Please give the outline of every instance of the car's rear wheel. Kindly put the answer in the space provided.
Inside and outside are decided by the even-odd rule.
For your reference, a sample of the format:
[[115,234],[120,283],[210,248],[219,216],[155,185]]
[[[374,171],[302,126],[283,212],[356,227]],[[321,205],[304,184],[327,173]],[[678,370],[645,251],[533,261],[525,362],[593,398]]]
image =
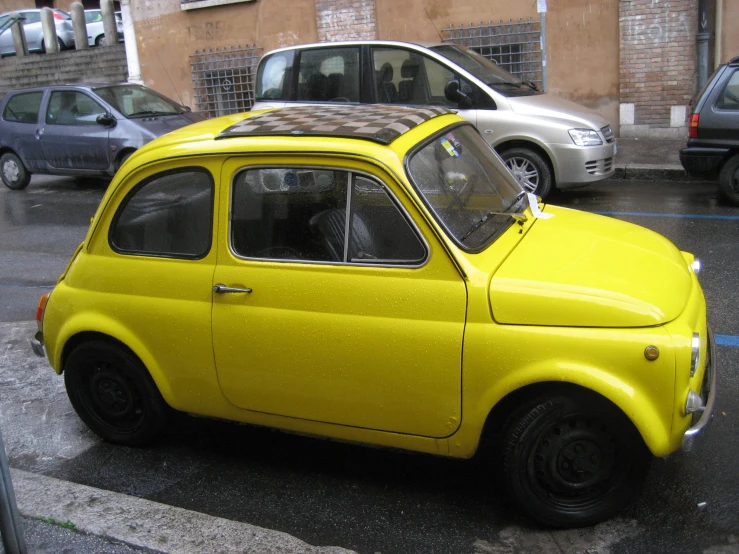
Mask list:
[[507,489],[512,500],[522,511],[541,524],[553,527],[567,527],[591,525],[614,516],[636,497],[648,470],[651,455],[633,424],[615,407],[596,395],[580,392],[539,398],[509,422],[504,432],[503,471]]
[[501,156],[505,162],[508,168],[526,192],[534,193],[542,198],[546,198],[550,192],[552,187],[552,175],[551,170],[547,162],[543,159],[541,155],[527,148],[512,148],[501,153]]
[[0,157],[0,177],[5,185],[12,190],[20,190],[26,188],[30,182],[30,174],[23,164],[19,157],[13,153],[8,152]]
[[721,196],[728,201],[739,206],[739,155],[736,155],[729,159],[720,171],[719,180],[719,185]]
[[101,35],[97,37],[95,41],[95,45],[99,47],[101,46],[105,46],[107,45],[107,41],[106,40],[105,35]]
[[127,349],[105,341],[91,341],[76,347],[68,356],[64,365],[65,384],[70,402],[81,419],[97,434],[106,441],[131,446],[140,446],[152,442],[162,431],[167,421],[170,410],[143,364]]

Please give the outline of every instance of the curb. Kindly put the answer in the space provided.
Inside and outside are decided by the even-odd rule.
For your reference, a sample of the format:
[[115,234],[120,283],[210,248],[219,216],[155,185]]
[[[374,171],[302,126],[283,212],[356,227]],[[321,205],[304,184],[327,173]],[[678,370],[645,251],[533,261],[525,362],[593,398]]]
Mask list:
[[695,180],[695,177],[689,176],[682,166],[677,164],[616,164],[614,177],[615,179],[652,180],[659,180],[663,179],[672,180]]
[[353,551],[338,547],[320,547],[312,546],[288,534],[130,496],[15,469],[10,469],[19,509],[25,517],[62,522],[84,534],[94,535],[152,553],[180,554],[357,554]]

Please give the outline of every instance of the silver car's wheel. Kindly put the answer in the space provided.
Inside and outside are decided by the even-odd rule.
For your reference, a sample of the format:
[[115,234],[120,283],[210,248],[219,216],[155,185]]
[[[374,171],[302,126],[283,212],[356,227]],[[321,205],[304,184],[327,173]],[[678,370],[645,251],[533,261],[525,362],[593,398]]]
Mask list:
[[7,153],[0,157],[0,177],[5,185],[9,188],[15,190],[20,190],[25,188],[30,183],[30,175],[19,158],[14,153]]
[[500,154],[502,158],[513,175],[525,191],[536,194],[545,199],[551,190],[553,183],[552,173],[548,162],[538,153],[530,149],[521,147],[507,149]]
[[534,193],[538,187],[540,176],[535,166],[527,159],[518,157],[514,157],[507,160],[507,166],[517,180],[527,192]]

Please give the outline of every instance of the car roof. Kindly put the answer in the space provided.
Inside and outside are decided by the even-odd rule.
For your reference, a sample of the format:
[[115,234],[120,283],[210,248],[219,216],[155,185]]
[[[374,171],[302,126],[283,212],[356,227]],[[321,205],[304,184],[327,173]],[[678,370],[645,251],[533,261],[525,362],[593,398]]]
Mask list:
[[382,105],[355,105],[349,106],[302,106],[277,109],[250,117],[225,129],[217,136],[216,140],[248,136],[292,136],[297,135],[364,139],[387,145],[402,135],[423,122],[438,116],[455,113],[445,108],[439,107],[416,108]]
[[729,61],[728,64],[729,65],[739,65],[739,56],[737,56]]
[[398,46],[422,48],[428,49],[448,43],[436,42],[424,42],[420,41],[414,42],[409,41],[387,40],[357,40],[353,41],[346,41],[328,42],[310,43],[280,48],[269,51],[264,56],[279,52],[299,49],[320,48],[364,45],[387,46]]
[[146,88],[145,86],[126,82],[112,82],[90,83],[84,82],[86,83],[68,83],[40,86],[8,90],[5,95],[13,94],[23,92],[42,91],[47,89],[66,88],[71,88],[94,89],[112,86],[139,86]]

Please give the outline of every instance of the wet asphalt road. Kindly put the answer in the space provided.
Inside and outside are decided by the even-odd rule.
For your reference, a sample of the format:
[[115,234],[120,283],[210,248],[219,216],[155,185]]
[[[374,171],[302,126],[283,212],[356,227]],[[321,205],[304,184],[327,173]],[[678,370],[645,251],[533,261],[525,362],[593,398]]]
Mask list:
[[[132,449],[99,443],[73,459],[47,464],[26,457],[10,458],[13,467],[284,531],[312,544],[344,546],[362,553],[458,553],[549,552],[550,538],[511,511],[495,478],[482,462],[449,460],[322,441],[261,429],[182,416],[155,448]],[[739,552],[739,347],[718,346],[719,388],[716,416],[698,451],[655,460],[641,498],[614,521],[557,540],[570,541],[571,550],[555,545],[563,551],[614,552]],[[552,197],[555,204],[596,212],[620,213],[616,217],[643,225],[665,235],[680,248],[695,253],[704,263],[701,279],[709,305],[709,320],[716,335],[739,337],[737,294],[739,287],[739,208],[723,205],[717,199],[715,185],[709,183],[610,181]],[[36,178],[25,192],[0,190],[0,321],[18,322],[32,320],[38,296],[51,286],[84,234],[105,187],[98,183]]]

